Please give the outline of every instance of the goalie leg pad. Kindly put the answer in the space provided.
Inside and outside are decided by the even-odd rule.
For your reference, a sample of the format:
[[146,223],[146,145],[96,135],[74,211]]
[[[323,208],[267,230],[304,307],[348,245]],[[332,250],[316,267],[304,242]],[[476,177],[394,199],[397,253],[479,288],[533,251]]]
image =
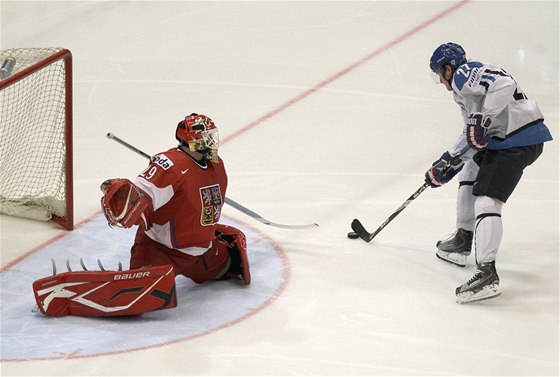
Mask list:
[[167,265],[148,268],[123,271],[90,271],[68,272],[46,277],[35,281],[32,286],[37,304],[41,312],[47,316],[62,316],[66,315],[87,316],[113,316],[136,315],[155,310],[170,309],[177,306],[177,300],[175,286],[175,277],[172,266]]
[[245,285],[249,285],[251,280],[249,261],[247,251],[246,236],[242,231],[234,227],[222,224],[216,224],[216,240],[223,245],[225,245],[229,251],[229,254],[231,263],[227,271],[220,279],[241,279]]

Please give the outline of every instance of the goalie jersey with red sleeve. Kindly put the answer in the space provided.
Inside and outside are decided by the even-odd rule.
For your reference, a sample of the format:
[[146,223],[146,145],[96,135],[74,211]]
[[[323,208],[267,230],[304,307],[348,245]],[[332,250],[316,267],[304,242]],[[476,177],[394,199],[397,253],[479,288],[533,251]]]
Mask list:
[[149,210],[147,214],[147,229],[139,229],[153,240],[168,247],[195,256],[205,254],[215,236],[215,224],[219,221],[227,187],[227,176],[223,162],[219,157],[218,162],[198,162],[178,148],[172,148],[165,152],[153,156],[149,165],[134,181],[135,185],[145,194],[150,204]]

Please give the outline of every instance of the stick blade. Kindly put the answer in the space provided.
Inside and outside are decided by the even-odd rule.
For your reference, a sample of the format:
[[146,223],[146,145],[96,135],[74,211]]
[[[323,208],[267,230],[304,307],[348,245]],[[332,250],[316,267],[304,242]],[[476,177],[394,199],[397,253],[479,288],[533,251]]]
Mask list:
[[374,235],[374,234],[369,233],[358,219],[354,219],[351,224],[351,226],[354,232],[363,240],[367,242],[369,242],[373,239]]

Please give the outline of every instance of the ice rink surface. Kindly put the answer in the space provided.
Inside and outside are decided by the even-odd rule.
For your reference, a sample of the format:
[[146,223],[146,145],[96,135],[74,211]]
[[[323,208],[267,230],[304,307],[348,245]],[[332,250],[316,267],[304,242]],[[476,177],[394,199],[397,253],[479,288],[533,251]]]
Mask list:
[[[311,2],[19,1],[1,1],[1,49],[21,47],[66,47],[74,56],[74,173],[76,230],[69,234],[53,224],[1,216],[2,322],[11,321],[32,338],[81,333],[68,340],[76,345],[57,357],[14,357],[12,351],[24,344],[17,331],[2,332],[1,375],[87,376],[98,375],[559,375],[559,106],[559,2],[315,1]],[[120,319],[113,321],[72,318],[46,319],[32,332],[26,325],[37,318],[30,284],[11,290],[25,269],[25,279],[38,279],[50,274],[50,253],[98,258],[122,238],[121,230],[91,226],[99,221],[99,185],[106,177],[133,177],[145,168],[147,161],[104,137],[110,131],[150,154],[175,146],[174,133],[177,122],[193,111],[213,117],[222,135],[221,153],[231,178],[227,196],[274,222],[292,224],[319,223],[315,230],[284,230],[264,225],[226,205],[224,217],[254,235],[255,242],[248,245],[256,281],[245,290],[219,301],[220,288],[190,287],[208,292],[190,301],[190,288],[179,299],[180,308],[162,312],[149,331]],[[496,263],[504,293],[496,299],[470,305],[455,304],[454,289],[474,275],[474,256],[463,270],[435,258],[435,241],[454,230],[456,182],[423,193],[370,243],[345,238],[353,218],[359,218],[372,232],[422,184],[424,171],[450,146],[463,128],[459,109],[443,86],[432,83],[427,63],[435,47],[450,40],[461,44],[471,57],[503,66],[540,106],[555,140],[546,144],[543,155],[526,173],[503,210],[504,236]],[[200,316],[224,322],[197,335],[169,342],[157,332],[180,331],[199,324]],[[230,321],[229,313],[243,306],[260,291],[266,304],[249,315]],[[109,349],[122,340],[121,351],[97,355],[83,352],[94,343]],[[262,266],[276,258],[281,262],[269,276]],[[269,283],[279,284],[280,289],[263,289]],[[51,351],[45,341],[43,355]]]

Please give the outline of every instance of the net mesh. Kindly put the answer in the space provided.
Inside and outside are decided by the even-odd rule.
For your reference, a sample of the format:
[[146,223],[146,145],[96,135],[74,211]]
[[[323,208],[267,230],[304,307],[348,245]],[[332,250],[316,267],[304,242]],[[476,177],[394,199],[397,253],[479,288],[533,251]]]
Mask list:
[[[63,60],[57,60],[0,91],[0,212],[11,215],[47,220],[54,214],[64,218],[66,213],[65,192],[65,114],[66,110],[65,81],[65,68]],[[0,63],[4,62],[9,57],[16,59],[11,77],[63,49],[59,48],[29,49],[11,49],[0,51]]]

